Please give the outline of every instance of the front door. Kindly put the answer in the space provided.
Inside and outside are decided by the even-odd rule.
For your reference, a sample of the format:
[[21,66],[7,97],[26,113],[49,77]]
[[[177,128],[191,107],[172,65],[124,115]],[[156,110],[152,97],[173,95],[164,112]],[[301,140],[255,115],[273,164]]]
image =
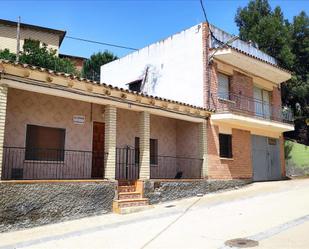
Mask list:
[[104,123],[94,122],[93,125],[93,137],[92,158],[92,170],[91,177],[94,178],[103,178],[104,174],[104,141],[105,127]]

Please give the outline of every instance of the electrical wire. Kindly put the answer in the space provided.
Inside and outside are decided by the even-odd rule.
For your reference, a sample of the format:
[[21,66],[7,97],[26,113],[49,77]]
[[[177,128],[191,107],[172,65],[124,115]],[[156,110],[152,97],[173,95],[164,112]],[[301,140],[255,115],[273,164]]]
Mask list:
[[124,49],[137,51],[139,49],[135,48],[129,47],[115,44],[109,43],[98,41],[91,40],[82,38],[69,36],[65,36],[65,38],[81,41],[91,43],[99,44],[101,45],[113,47],[120,48]]

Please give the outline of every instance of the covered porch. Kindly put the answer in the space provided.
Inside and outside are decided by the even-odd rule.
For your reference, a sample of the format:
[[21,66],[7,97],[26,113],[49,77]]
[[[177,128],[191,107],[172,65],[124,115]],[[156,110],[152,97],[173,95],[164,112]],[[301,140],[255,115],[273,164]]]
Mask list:
[[10,73],[0,79],[1,89],[0,103],[1,107],[1,155],[3,159],[1,163],[1,180],[81,179],[109,179],[126,180],[149,179],[192,179],[203,178],[207,177],[206,156],[206,120],[210,113],[203,109],[172,101],[147,96],[124,90],[79,79],[74,79],[18,65],[4,64],[6,71]]

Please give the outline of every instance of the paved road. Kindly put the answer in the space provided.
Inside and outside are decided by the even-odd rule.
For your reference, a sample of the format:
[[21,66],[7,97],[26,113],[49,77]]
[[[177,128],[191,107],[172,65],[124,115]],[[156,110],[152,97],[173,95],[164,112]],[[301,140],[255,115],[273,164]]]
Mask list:
[[93,217],[15,232],[0,234],[0,249],[7,248],[34,248],[38,249],[83,248],[91,249],[98,248],[145,248],[149,249],[168,248],[197,248],[224,249],[231,248],[225,245],[226,240],[238,238],[245,238],[258,241],[259,245],[255,248],[280,249],[288,249],[309,248],[309,179],[276,182],[256,183],[240,189],[213,194],[162,204],[143,212],[126,215],[120,215],[112,214]]

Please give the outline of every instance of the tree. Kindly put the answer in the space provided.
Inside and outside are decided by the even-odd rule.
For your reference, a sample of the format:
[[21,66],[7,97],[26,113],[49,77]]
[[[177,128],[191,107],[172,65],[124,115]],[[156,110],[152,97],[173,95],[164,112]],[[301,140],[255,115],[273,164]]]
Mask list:
[[10,52],[9,49],[3,49],[5,50],[0,50],[0,59],[8,60],[13,61],[17,60],[16,59],[16,54]]
[[90,59],[85,62],[82,69],[82,75],[83,77],[97,81],[100,81],[100,68],[101,66],[117,59],[119,58],[112,53],[106,50],[107,51],[101,52],[96,53],[92,55],[91,55]]
[[[56,50],[48,48],[46,44],[44,44],[41,46],[39,41],[35,40],[28,39],[23,46],[23,50],[20,54],[19,61],[21,63],[29,64],[53,70],[55,71],[68,73],[72,74],[76,74],[78,73],[73,63],[67,59],[59,58],[57,54]],[[12,53],[7,49],[0,51],[0,59],[5,59],[15,61],[16,58],[16,54]]]
[[309,22],[307,14],[303,11],[294,18],[292,23],[284,19],[280,6],[272,10],[267,0],[251,0],[245,8],[238,8],[237,13],[235,17],[235,21],[239,29],[239,34],[240,38],[246,41],[250,40],[256,42],[261,50],[269,54],[277,59],[280,66],[292,71],[292,79],[282,85],[282,98],[283,104],[290,106],[294,111],[295,115],[299,117],[304,116],[309,117],[309,84],[308,80],[309,54]]

